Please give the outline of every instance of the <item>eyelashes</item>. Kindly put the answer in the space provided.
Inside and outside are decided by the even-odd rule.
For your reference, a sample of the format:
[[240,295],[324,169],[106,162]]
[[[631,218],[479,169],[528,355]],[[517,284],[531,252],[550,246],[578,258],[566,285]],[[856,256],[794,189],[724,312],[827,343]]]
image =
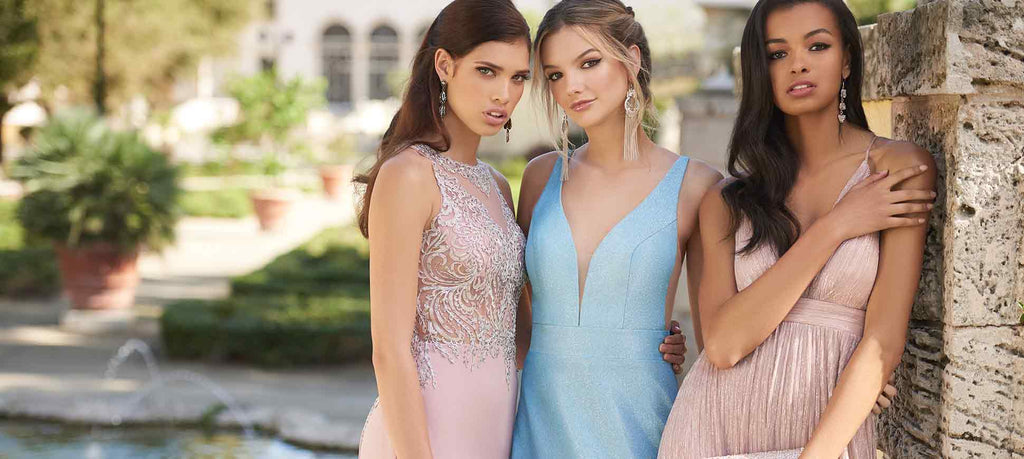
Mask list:
[[[826,50],[832,47],[832,45],[827,43],[819,42],[811,45],[809,50],[813,52],[822,51]],[[779,51],[769,52],[768,57],[769,60],[775,60],[783,58],[789,54],[787,52],[780,50]]]
[[[484,66],[480,66],[475,68],[481,75],[488,76],[496,76],[496,72],[491,68]],[[517,82],[524,82],[530,80],[531,78],[529,74],[524,74],[520,73],[513,76],[512,79]]]
[[[589,59],[583,62],[580,66],[581,69],[587,69],[592,68],[600,63],[603,60],[600,58],[596,58],[592,59]],[[546,77],[550,81],[556,81],[560,79],[564,75],[560,72],[553,72]]]

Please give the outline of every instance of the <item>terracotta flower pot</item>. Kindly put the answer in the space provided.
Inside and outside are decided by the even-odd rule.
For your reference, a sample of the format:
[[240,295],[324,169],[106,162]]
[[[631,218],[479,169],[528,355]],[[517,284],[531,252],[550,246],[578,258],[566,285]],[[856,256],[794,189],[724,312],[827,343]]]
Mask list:
[[279,229],[284,226],[298,196],[297,192],[293,190],[268,189],[264,190],[253,191],[250,195],[256,216],[263,231],[273,231]]
[[335,200],[343,198],[347,192],[351,191],[351,182],[353,175],[354,166],[350,165],[327,165],[320,167],[319,171],[325,193],[330,199]]
[[75,248],[69,248],[61,244],[55,245],[64,290],[69,297],[73,308],[82,310],[121,309],[129,308],[134,304],[136,289],[139,282],[137,263],[139,253],[137,249],[127,252],[111,244],[99,243]]

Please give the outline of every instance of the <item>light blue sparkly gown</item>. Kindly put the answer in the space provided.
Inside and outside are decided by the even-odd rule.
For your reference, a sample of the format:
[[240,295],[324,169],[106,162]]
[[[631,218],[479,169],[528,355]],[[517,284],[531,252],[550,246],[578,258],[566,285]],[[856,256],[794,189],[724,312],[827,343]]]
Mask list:
[[561,204],[561,158],[557,162],[534,209],[526,246],[526,264],[532,290],[532,340],[522,373],[521,390],[513,436],[512,458],[656,458],[660,439],[678,388],[671,366],[663,360],[658,347],[668,333],[665,328],[665,302],[678,251],[677,216],[679,190],[688,162],[687,157],[680,157],[653,191],[609,232],[592,255],[580,304],[577,259],[570,229]]

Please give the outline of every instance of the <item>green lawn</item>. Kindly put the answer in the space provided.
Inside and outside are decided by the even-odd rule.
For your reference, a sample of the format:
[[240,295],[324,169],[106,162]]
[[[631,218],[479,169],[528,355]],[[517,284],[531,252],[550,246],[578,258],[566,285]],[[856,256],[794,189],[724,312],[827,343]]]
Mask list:
[[200,191],[187,191],[183,193],[180,204],[184,215],[196,217],[237,218],[243,218],[253,213],[252,205],[246,189],[236,188],[218,190]]

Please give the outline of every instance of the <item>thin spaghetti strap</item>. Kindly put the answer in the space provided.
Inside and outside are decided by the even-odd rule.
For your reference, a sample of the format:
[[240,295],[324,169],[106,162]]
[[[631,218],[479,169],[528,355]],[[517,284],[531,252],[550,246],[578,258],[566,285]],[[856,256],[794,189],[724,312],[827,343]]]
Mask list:
[[870,158],[870,154],[871,148],[876,140],[878,139],[878,135],[874,135],[866,150],[865,155],[864,161],[866,161]]

